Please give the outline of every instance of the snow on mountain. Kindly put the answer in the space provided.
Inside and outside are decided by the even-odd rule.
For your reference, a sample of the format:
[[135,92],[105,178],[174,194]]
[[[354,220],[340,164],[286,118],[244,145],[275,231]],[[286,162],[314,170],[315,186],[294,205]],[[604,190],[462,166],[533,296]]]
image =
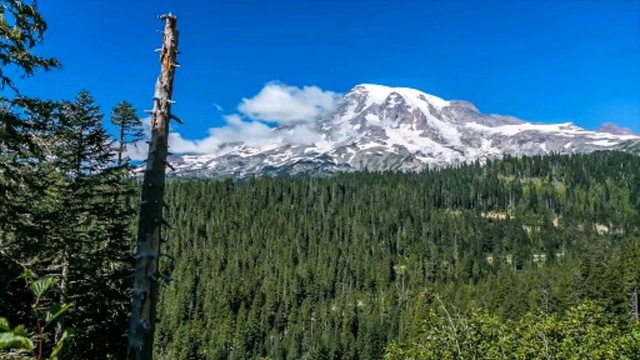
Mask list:
[[379,171],[385,170],[414,171],[498,158],[507,154],[515,156],[556,153],[572,153],[619,149],[640,149],[640,135],[610,130],[588,131],[571,123],[551,124],[536,124],[508,116],[483,114],[471,103],[464,101],[448,101],[411,88],[393,87],[371,84],[361,84],[346,93],[333,112],[312,121],[285,124],[272,129],[272,141],[262,145],[249,145],[239,142],[223,144],[215,155],[200,154],[173,156],[170,161],[175,169],[174,176],[245,176],[261,174],[295,174],[299,173],[330,174],[335,172],[364,170]]
[[613,123],[608,122],[608,123],[603,124],[598,131],[601,132],[605,132],[613,134],[622,135],[634,135],[634,133],[631,129],[627,128],[621,127]]

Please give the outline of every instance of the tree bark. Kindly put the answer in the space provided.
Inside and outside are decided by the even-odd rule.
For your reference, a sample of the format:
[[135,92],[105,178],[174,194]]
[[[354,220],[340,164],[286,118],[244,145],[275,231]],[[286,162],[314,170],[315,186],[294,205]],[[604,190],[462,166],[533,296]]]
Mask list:
[[[60,292],[60,304],[66,304],[68,300],[69,274],[69,258],[67,250],[63,251],[62,269],[59,288]],[[61,339],[64,329],[64,316],[62,316],[56,324],[54,338],[57,343]]]
[[124,117],[123,119],[119,125],[119,137],[118,139],[119,143],[117,159],[117,165],[121,167],[123,160],[123,155],[125,151],[125,122]]
[[132,310],[130,322],[128,359],[133,360],[152,360],[156,317],[156,306],[158,294],[158,265],[160,254],[162,227],[166,222],[163,217],[166,160],[168,152],[168,136],[169,122],[172,117],[171,112],[174,73],[177,66],[176,62],[178,39],[178,32],[176,28],[177,18],[171,14],[160,16],[160,20],[165,20],[165,24],[162,47],[160,51],[161,72],[156,82],[152,115],[152,130],[143,182],[138,225],[136,261],[134,273],[134,284],[132,298]]

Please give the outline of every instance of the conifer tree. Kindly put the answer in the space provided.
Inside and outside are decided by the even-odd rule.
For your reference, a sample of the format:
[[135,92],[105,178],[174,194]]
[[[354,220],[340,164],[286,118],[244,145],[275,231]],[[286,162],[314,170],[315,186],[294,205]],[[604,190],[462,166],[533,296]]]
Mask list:
[[[60,205],[63,209],[58,216],[58,234],[54,240],[59,256],[56,261],[60,268],[60,302],[73,301],[79,305],[77,311],[69,313],[69,325],[82,328],[69,351],[79,358],[99,349],[114,347],[124,350],[123,335],[126,326],[124,322],[126,315],[127,291],[123,288],[130,241],[126,226],[126,214],[115,196],[124,190],[124,170],[113,163],[116,149],[112,140],[103,126],[103,115],[88,91],[84,90],[78,94],[73,102],[63,102],[56,128],[57,145],[54,163],[57,170],[66,175],[66,182],[60,188]],[[114,325],[112,321],[121,321],[120,325]],[[105,328],[114,332],[105,334]],[[57,328],[62,329],[62,320]]]
[[[46,111],[47,105],[39,104],[39,100],[26,98],[20,95],[14,81],[9,75],[14,71],[25,77],[31,76],[38,70],[46,71],[59,67],[59,63],[56,59],[37,56],[33,52],[33,48],[42,41],[47,25],[38,10],[35,2],[16,0],[0,0],[0,90],[4,91],[7,87],[13,90],[14,97],[10,98],[0,95],[0,155],[1,159],[0,164],[0,217],[5,218],[7,222],[15,220],[16,211],[12,208],[13,204],[9,199],[12,195],[31,185],[23,183],[28,177],[21,173],[33,168],[32,164],[24,163],[23,159],[36,157],[37,144],[39,139],[35,139],[30,132],[34,124],[28,121],[31,114],[36,116],[39,110]],[[31,192],[38,192],[34,187]]]
[[126,150],[129,145],[137,146],[140,141],[144,138],[143,125],[141,121],[136,114],[136,111],[132,104],[122,100],[112,111],[112,114],[110,120],[111,124],[115,125],[118,131],[117,140],[117,165],[121,165],[126,161],[125,156]]
[[37,56],[32,52],[32,48],[42,41],[47,25],[37,8],[36,1],[8,0],[0,0],[0,89],[8,87],[15,91],[18,90],[13,81],[4,70],[10,67],[15,67],[25,76],[32,76],[39,68],[46,71],[61,66],[56,59]]
[[26,77],[34,75],[37,70],[50,70],[59,66],[57,59],[38,56],[33,53],[33,49],[43,38],[47,26],[34,1],[0,0],[0,269],[0,283],[3,289],[0,301],[0,311],[20,321],[28,318],[27,314],[30,310],[24,298],[30,295],[19,284],[18,276],[22,271],[22,266],[32,264],[42,244],[43,230],[49,226],[47,221],[39,221],[51,214],[51,208],[46,200],[45,192],[57,176],[50,172],[50,166],[38,166],[43,157],[41,149],[48,139],[41,136],[41,125],[50,121],[53,103],[29,98],[20,94],[12,76],[16,74]]

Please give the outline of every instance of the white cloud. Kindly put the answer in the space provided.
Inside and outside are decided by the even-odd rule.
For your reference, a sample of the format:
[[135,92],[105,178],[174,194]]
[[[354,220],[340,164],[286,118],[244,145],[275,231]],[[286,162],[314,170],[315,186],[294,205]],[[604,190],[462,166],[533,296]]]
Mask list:
[[[323,90],[315,86],[309,86],[300,88],[276,83],[268,83],[255,97],[243,99],[237,109],[245,116],[234,114],[225,116],[225,125],[208,129],[208,135],[199,139],[186,139],[178,132],[172,131],[169,136],[170,152],[174,154],[188,153],[207,154],[215,154],[221,152],[221,144],[239,142],[249,146],[262,146],[275,143],[292,144],[313,144],[319,140],[320,136],[310,128],[311,122],[320,116],[334,109],[340,95],[334,92]],[[128,156],[135,160],[141,160],[146,158],[148,146],[143,141],[137,148],[130,146],[127,152]],[[280,124],[289,124],[293,122],[301,122],[286,130],[276,131],[263,121],[274,122]],[[220,112],[222,108],[217,104],[213,105]],[[146,118],[145,124],[151,122]]]
[[340,98],[340,94],[330,91],[325,91],[315,86],[305,86],[300,88],[277,83],[268,83],[257,95],[251,98],[244,98],[238,108],[241,113],[254,120],[275,122],[280,124],[298,121],[312,121],[324,114],[333,110]]

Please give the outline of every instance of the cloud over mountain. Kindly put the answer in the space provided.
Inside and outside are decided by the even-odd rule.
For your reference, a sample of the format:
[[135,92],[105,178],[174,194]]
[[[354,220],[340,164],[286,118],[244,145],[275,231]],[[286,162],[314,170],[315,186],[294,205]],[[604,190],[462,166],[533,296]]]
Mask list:
[[586,152],[621,148],[636,149],[640,147],[640,137],[614,130],[588,131],[568,122],[557,124],[538,124],[508,116],[483,114],[471,104],[463,101],[448,101],[415,89],[369,84],[357,85],[344,96],[313,86],[297,87],[279,83],[267,83],[255,96],[243,99],[237,107],[238,113],[225,115],[225,125],[210,128],[206,136],[199,139],[188,139],[173,130],[170,134],[170,151],[177,155],[172,161],[179,172],[196,172],[208,174],[254,174],[266,171],[289,172],[309,171],[318,172],[352,171],[362,169],[416,171],[431,167],[440,167],[472,161],[499,158],[505,154],[516,155]]
[[238,108],[238,110],[247,117],[254,120],[273,122],[280,124],[285,124],[293,122],[306,122],[311,121],[334,110],[336,105],[341,98],[340,94],[330,91],[323,90],[316,86],[305,86],[300,88],[279,83],[273,82],[265,85],[258,94],[251,98],[244,98]]
[[[272,82],[265,85],[255,96],[243,99],[237,108],[239,113],[224,115],[225,125],[209,128],[206,136],[199,139],[186,139],[178,131],[172,131],[169,137],[170,151],[175,154],[189,153],[214,155],[225,151],[225,144],[234,143],[240,143],[250,147],[262,146],[274,142],[282,144],[309,145],[319,140],[319,135],[312,127],[312,122],[333,111],[341,98],[341,94],[331,91],[326,91],[316,86],[309,86],[297,87],[276,82]],[[146,144],[138,144],[137,148],[132,146],[128,151],[128,155],[135,160],[143,160],[146,156]],[[267,123],[272,123],[289,126],[288,131],[282,132],[277,132]],[[217,111],[223,110],[219,105],[213,104]]]

